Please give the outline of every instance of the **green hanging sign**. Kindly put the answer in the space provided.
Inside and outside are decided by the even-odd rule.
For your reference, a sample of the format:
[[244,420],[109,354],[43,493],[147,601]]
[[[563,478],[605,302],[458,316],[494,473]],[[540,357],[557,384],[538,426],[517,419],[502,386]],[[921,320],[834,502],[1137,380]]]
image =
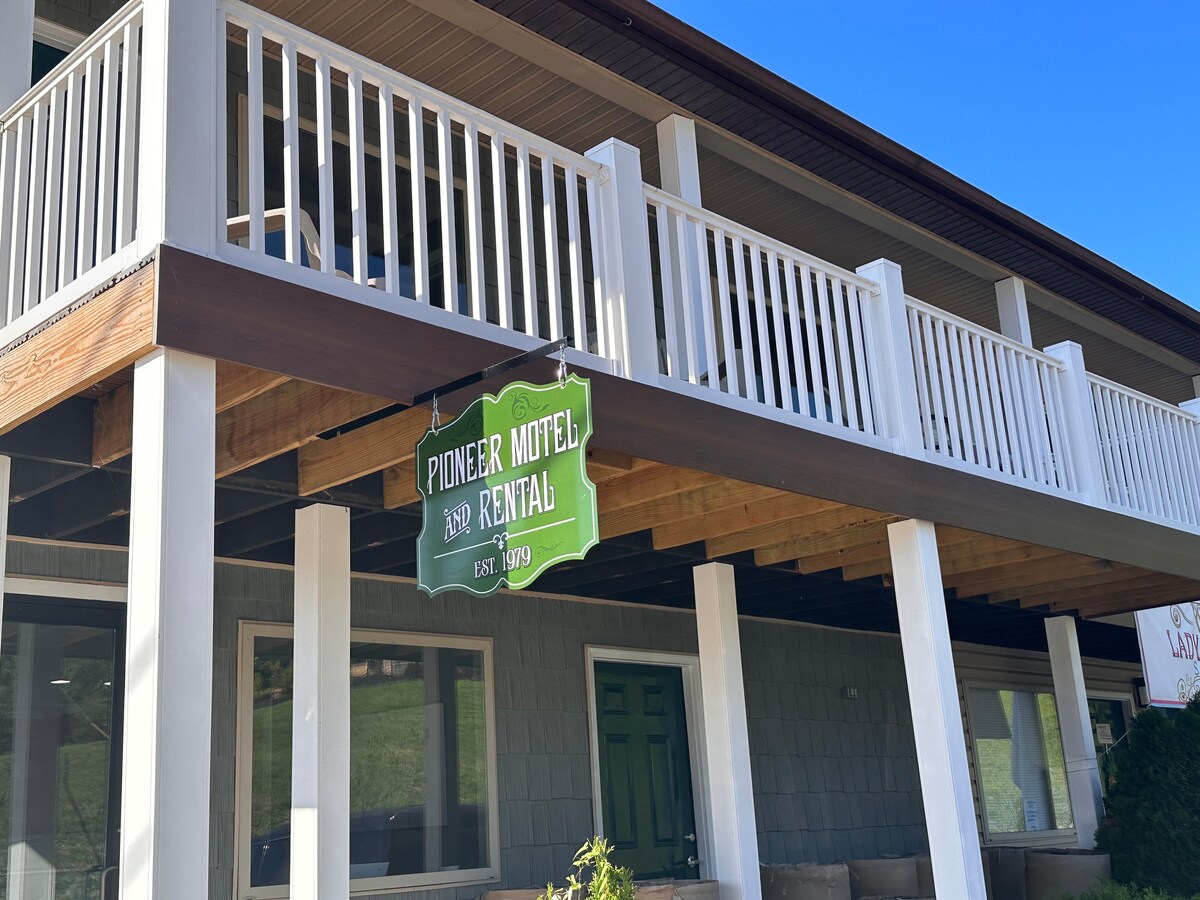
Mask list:
[[450,424],[429,430],[416,447],[416,484],[423,501],[423,527],[417,541],[418,586],[432,597],[446,590],[462,590],[478,596],[487,596],[501,588],[523,589],[556,563],[583,558],[598,541],[596,489],[586,473],[586,451],[592,428],[589,381],[574,375],[547,385],[512,382],[497,395],[484,394]]

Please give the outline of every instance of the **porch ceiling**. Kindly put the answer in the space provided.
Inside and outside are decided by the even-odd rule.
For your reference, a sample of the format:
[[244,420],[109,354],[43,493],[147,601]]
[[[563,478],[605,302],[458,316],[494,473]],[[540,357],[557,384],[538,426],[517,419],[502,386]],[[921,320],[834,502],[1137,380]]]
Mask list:
[[[728,562],[737,569],[740,608],[747,614],[885,631],[898,630],[886,530],[895,515],[592,448],[589,473],[598,484],[602,543],[585,560],[560,565],[533,585],[535,591],[674,606],[693,605],[691,569],[711,558]],[[313,499],[351,507],[353,567],[356,572],[413,577],[421,512],[413,489],[412,448],[429,421],[426,409],[404,409],[379,417],[384,401],[223,362],[219,367],[218,460],[216,548],[221,557],[288,563],[293,559],[294,509]],[[1067,612],[1088,618],[1200,595],[1200,582],[1074,553],[941,525],[938,534],[953,638],[1033,649],[1044,647],[1043,618]],[[132,396],[126,373],[116,373],[115,387],[93,400],[87,390],[0,438],[0,451],[15,456],[10,524],[13,535],[121,545],[127,543]],[[1113,625],[1080,622],[1085,654],[1137,659],[1131,632]]]

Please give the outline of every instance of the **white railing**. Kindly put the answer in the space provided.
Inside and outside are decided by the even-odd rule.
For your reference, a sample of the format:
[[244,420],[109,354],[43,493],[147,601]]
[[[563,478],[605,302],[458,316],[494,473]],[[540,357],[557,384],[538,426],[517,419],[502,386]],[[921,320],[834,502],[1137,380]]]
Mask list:
[[648,185],[645,190],[649,228],[661,375],[871,436],[880,436],[877,399],[873,390],[869,305],[879,288],[871,282]]
[[245,89],[227,90],[226,143],[236,168],[237,193],[222,240],[237,242],[256,254],[275,255],[299,265],[548,341],[568,336],[574,348],[609,356],[609,335],[597,306],[601,299],[597,164],[243,3],[229,0],[221,5],[233,40],[245,46],[245,60],[229,59],[228,70],[246,78]]
[[0,315],[0,325],[9,323],[60,293],[80,294],[97,285],[83,279],[90,273],[103,272],[97,283],[112,274],[104,264],[115,257],[124,262],[136,232],[136,193],[142,9],[140,2],[132,2],[87,39],[4,115],[0,144],[0,282],[8,302]]
[[1068,492],[1079,490],[1064,417],[1063,364],[1056,359],[909,296],[906,302],[924,448],[928,454],[986,469],[994,473]]
[[1096,424],[1107,500],[1114,505],[1193,526],[1200,526],[1200,417],[1088,372],[1088,379]]

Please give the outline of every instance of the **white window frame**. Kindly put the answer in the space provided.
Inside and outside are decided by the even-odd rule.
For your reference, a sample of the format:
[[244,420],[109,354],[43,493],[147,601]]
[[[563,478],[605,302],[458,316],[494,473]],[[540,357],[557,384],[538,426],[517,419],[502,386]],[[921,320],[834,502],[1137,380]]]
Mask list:
[[[1061,739],[1061,719],[1053,686],[1042,682],[1030,682],[1008,683],[989,681],[963,681],[967,726],[970,736],[970,746],[974,768],[982,836],[986,845],[1005,846],[1015,844],[1062,846],[1072,845],[1077,836],[1077,828],[1036,831],[1004,832],[992,832],[988,823],[985,791],[982,768],[979,759],[973,708],[971,701],[971,689],[977,689],[1048,694],[1053,699]],[[1065,771],[1065,758],[1062,765]]]
[[[490,884],[500,880],[499,823],[493,653],[492,638],[360,628],[352,628],[350,641],[476,651],[483,655],[487,771],[488,866],[476,869],[354,879],[350,882],[352,896]],[[235,742],[234,900],[281,900],[290,896],[290,884],[250,887],[248,849],[252,794],[253,676],[254,642],[257,637],[293,638],[294,629],[291,623],[240,620],[239,625],[236,695],[237,724]]]
[[698,654],[588,645],[585,649],[590,758],[593,802],[594,834],[604,838],[602,788],[600,771],[595,669],[597,662],[613,662],[681,669],[688,737],[696,836],[696,854],[699,860],[697,877],[703,879],[712,877],[709,865],[711,842],[710,826],[712,811],[709,791],[700,667]]
[[[1137,709],[1134,695],[1130,692],[1094,690],[1085,690],[1085,697],[1087,701],[1096,700],[1109,702],[1113,701],[1120,702],[1124,708],[1126,730],[1131,729],[1133,718],[1137,713]],[[1096,748],[1097,756],[1101,752],[1098,744]]]

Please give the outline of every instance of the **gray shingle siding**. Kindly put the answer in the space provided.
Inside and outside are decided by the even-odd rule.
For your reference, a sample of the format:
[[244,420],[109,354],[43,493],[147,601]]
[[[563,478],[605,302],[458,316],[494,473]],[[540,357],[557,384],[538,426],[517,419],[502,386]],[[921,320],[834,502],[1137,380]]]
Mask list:
[[[891,638],[755,620],[741,620],[741,631],[760,857],[767,864],[912,853],[926,849],[916,756],[899,642]],[[563,877],[576,846],[593,831],[585,665],[586,644],[696,653],[696,634],[691,612],[509,595],[480,599],[454,593],[430,600],[408,583],[356,578],[351,595],[354,627],[489,637],[493,639],[502,887],[528,887]],[[216,570],[212,808],[212,898],[233,897],[233,856],[238,621],[288,622],[291,618],[292,574],[286,570],[218,564]],[[124,554],[13,543],[9,552],[10,572],[115,581],[124,580]],[[469,900],[483,890],[479,886],[404,894],[439,900]],[[847,684],[859,689],[856,700],[843,699]]]

